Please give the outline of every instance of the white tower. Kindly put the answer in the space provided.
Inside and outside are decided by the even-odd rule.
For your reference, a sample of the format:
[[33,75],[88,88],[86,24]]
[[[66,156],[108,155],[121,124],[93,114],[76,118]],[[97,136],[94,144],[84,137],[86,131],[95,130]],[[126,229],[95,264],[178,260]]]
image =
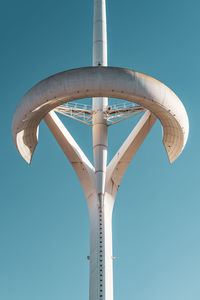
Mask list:
[[[146,75],[127,69],[107,67],[107,37],[105,0],[94,0],[93,63],[93,67],[70,70],[52,76],[42,81],[27,92],[16,109],[13,120],[13,138],[18,151],[29,164],[38,140],[38,131],[40,120],[44,120],[73,167],[80,181],[86,197],[90,216],[90,300],[113,300],[113,267],[112,244],[112,213],[116,195],[121,180],[129,164],[155,122],[158,117],[163,127],[163,142],[171,163],[180,155],[187,141],[189,126],[187,114],[183,105],[175,94],[162,83]],[[90,162],[58,117],[55,111],[92,126],[93,132],[93,145],[94,167]],[[107,137],[108,127],[138,113],[145,113],[107,166],[107,150],[108,146]],[[69,101],[93,97],[93,104],[92,109]],[[121,105],[113,107],[108,105],[108,97],[128,100]]]

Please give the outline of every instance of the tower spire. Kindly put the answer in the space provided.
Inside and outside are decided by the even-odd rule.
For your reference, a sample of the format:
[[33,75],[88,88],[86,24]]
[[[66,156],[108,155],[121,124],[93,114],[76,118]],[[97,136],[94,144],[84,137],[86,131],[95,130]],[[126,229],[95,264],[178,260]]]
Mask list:
[[[107,31],[106,10],[106,0],[94,0],[94,9],[93,30],[93,66],[107,66]],[[93,109],[96,110],[103,109],[103,110],[107,107],[108,103],[108,98],[103,97],[105,98],[93,98]]]

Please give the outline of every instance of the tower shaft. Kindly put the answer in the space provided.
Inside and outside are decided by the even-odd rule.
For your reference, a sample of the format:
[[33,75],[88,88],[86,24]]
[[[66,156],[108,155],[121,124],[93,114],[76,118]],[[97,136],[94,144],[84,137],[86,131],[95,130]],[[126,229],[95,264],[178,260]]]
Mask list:
[[[90,300],[113,300],[113,273],[112,250],[112,210],[114,202],[112,196],[108,194],[105,195],[106,169],[107,163],[108,129],[105,111],[108,105],[108,98],[104,97],[97,97],[93,99],[93,147],[94,165],[95,177],[96,191],[88,202],[88,204],[90,215]],[[93,35],[93,66],[107,66],[107,35],[106,12],[106,5],[105,0],[94,0],[94,12]],[[112,198],[109,200],[109,196]]]
[[89,300],[113,300],[113,267],[112,244],[112,213],[114,201],[114,197],[110,194],[106,193],[104,197],[104,206],[102,207],[97,206],[96,201],[96,195],[94,195],[89,199],[88,204],[90,216],[90,283]]
[[[96,183],[98,198],[99,196],[100,206],[103,201],[103,196],[105,192],[106,164],[107,166],[107,121],[104,112],[108,104],[108,98],[102,97],[93,98],[93,112],[94,110],[93,119],[93,150],[95,173]],[[93,66],[107,66],[107,39],[106,16],[106,7],[105,0],[94,0],[94,14],[93,37]]]

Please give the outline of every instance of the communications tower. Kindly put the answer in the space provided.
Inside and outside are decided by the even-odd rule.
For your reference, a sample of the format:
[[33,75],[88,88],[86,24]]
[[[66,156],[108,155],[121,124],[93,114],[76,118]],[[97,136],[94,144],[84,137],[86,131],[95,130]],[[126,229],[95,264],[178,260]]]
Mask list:
[[[128,69],[107,66],[107,37],[105,0],[94,0],[93,47],[93,66],[69,70],[56,74],[40,82],[28,91],[17,106],[14,116],[12,129],[14,142],[19,152],[26,162],[30,164],[32,156],[38,141],[38,131],[40,120],[44,120],[73,167],[82,186],[87,201],[90,218],[90,300],[113,300],[113,265],[112,242],[112,213],[116,195],[121,180],[128,166],[157,119],[161,122],[163,129],[163,142],[171,164],[180,154],[187,141],[189,126],[187,114],[183,105],[179,99],[167,86],[147,75]],[[93,133],[93,165],[88,159],[67,129],[58,117],[57,112],[92,126]],[[109,164],[107,164],[108,138],[108,128],[112,125],[140,113],[144,114]],[[92,98],[92,107],[73,102],[75,99]],[[126,100],[119,105],[109,106],[107,97]]]

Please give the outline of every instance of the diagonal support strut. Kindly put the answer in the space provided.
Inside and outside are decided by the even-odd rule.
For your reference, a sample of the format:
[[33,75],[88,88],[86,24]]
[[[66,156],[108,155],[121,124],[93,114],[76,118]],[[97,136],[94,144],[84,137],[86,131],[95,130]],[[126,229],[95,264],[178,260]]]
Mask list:
[[142,117],[137,124],[125,141],[115,155],[107,167],[106,173],[106,190],[115,195],[116,195],[118,189],[121,181],[126,170],[139,148],[148,134],[155,122],[156,118],[151,112],[147,111]]
[[44,119],[45,122],[68,159],[75,171],[79,179],[87,200],[90,192],[95,190],[94,175],[94,168],[84,153],[71,135],[54,111],[52,111],[46,115]]

